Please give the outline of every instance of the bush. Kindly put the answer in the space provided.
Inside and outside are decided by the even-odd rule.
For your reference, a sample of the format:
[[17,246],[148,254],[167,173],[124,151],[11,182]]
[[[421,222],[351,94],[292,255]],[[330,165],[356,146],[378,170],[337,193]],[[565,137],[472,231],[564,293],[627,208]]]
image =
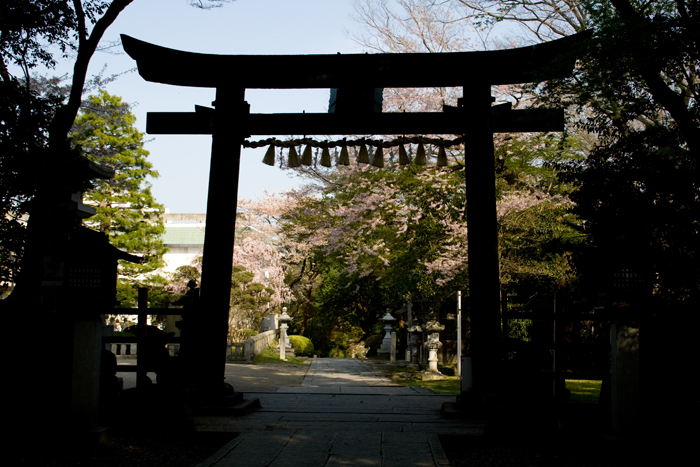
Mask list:
[[310,339],[303,336],[295,335],[289,335],[289,340],[292,347],[294,349],[295,355],[302,356],[313,356],[315,350],[313,344]]
[[124,331],[114,331],[114,334],[112,334],[116,337],[136,337],[136,334],[130,332]]
[[371,349],[378,350],[381,346],[384,338],[384,334],[374,334],[369,337],[364,341],[366,347]]
[[384,337],[384,333],[380,334],[374,334],[365,339],[364,344],[367,348],[366,357],[376,357],[378,349],[381,347]]
[[240,339],[245,340],[249,338],[259,334],[260,333],[256,330],[252,329],[246,329],[239,331]]
[[329,355],[330,358],[346,358],[346,351],[337,347],[335,347],[330,350]]

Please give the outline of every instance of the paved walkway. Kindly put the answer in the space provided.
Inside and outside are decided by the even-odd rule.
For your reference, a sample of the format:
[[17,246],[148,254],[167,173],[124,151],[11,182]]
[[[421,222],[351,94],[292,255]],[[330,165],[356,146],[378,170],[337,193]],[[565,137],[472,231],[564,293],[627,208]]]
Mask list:
[[454,396],[436,395],[423,388],[397,386],[370,365],[354,359],[314,359],[300,387],[282,387],[275,393],[257,393],[262,407],[250,415],[239,417],[196,417],[201,430],[240,432],[239,436],[199,466],[280,466],[330,467],[335,466],[445,466],[449,464],[438,439],[437,434],[477,434],[482,432],[482,426],[461,421],[440,419],[439,412],[442,403],[454,401]]
[[379,367],[353,359],[317,358],[313,360],[300,387],[282,387],[276,392],[313,394],[435,394],[429,390],[421,387],[403,387],[393,383],[389,377],[385,376]]

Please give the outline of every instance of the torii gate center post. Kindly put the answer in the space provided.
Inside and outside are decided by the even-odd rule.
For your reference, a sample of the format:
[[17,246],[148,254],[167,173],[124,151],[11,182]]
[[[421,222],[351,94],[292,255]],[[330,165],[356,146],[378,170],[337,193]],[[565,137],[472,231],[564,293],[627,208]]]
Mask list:
[[[494,51],[446,53],[252,56],[199,54],[165,48],[122,35],[123,48],[137,63],[139,74],[146,80],[170,85],[216,88],[215,109],[198,107],[191,113],[147,113],[148,134],[212,134],[212,147],[202,271],[201,310],[190,353],[199,369],[197,386],[211,388],[223,383],[235,227],[241,147],[245,138],[252,135],[451,134],[465,135],[465,166],[468,238],[470,318],[474,392],[478,395],[497,393],[501,358],[500,294],[496,209],[493,133],[563,131],[565,114],[559,109],[511,110],[509,105],[492,106],[491,86],[535,82],[569,76],[577,58],[571,54],[572,46],[583,38],[579,35],[528,47]],[[420,113],[375,113],[358,116],[337,114],[251,114],[245,99],[245,89],[463,87],[459,108],[446,112]],[[271,72],[279,69],[291,71],[287,73]]]

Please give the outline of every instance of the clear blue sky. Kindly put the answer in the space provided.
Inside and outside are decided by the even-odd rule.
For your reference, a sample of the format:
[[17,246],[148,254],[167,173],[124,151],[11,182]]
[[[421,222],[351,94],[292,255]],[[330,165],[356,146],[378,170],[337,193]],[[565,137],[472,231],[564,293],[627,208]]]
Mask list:
[[[203,11],[190,7],[187,0],[135,0],[106,32],[105,40],[117,40],[122,33],[145,41],[171,48],[204,53],[229,54],[325,54],[362,52],[361,48],[349,39],[344,31],[359,27],[351,18],[353,0],[238,0],[219,9]],[[205,212],[211,141],[211,137],[190,135],[174,136],[150,136],[146,147],[150,152],[150,159],[160,174],[160,178],[152,181],[154,196],[173,213]],[[150,111],[193,111],[195,104],[209,106],[214,99],[214,90],[179,87],[148,83],[136,73],[130,73],[107,85],[107,91],[133,104],[138,128],[145,132],[146,113]],[[295,112],[323,112],[327,110],[328,90],[248,90],[246,96],[253,113]],[[276,167],[270,167],[261,163],[264,149],[245,149],[242,155],[239,197],[254,198],[266,187],[272,191],[299,186],[298,182]],[[127,55],[111,55],[102,53],[96,55],[91,63],[91,73],[96,73],[107,62],[107,74],[122,72],[136,65]],[[275,68],[272,63],[268,72],[284,74],[295,70]]]

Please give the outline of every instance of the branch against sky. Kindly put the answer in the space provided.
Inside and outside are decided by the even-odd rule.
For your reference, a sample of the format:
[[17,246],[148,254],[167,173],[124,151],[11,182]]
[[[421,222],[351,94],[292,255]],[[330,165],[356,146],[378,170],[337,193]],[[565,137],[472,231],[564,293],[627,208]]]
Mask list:
[[[473,46],[467,37],[471,29],[467,23],[459,19],[449,5],[444,6],[430,0],[399,0],[390,3],[385,0],[356,0],[354,6],[355,13],[352,17],[360,27],[359,32],[348,32],[349,37],[367,51],[378,53],[433,53],[472,50]],[[391,88],[384,91],[384,111],[410,112],[423,111],[441,111],[444,103],[455,105],[459,92],[458,88]]]
[[222,7],[226,3],[232,3],[237,0],[188,0],[189,4],[194,7],[200,9],[204,10],[208,10]]
[[498,25],[510,24],[525,32],[524,40],[528,42],[545,42],[583,31],[588,27],[589,17],[584,5],[585,1],[577,0],[515,0],[509,1],[487,0],[451,0],[450,3],[461,11],[464,19],[475,27],[481,29],[490,29]]

